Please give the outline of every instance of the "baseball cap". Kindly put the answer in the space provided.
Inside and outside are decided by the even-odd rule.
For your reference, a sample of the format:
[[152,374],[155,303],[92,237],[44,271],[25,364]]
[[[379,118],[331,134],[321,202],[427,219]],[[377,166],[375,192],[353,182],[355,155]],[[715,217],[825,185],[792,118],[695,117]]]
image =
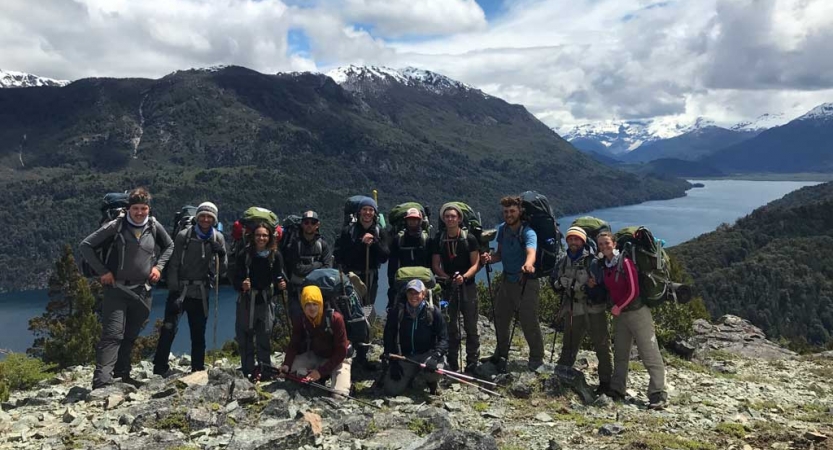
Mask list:
[[417,208],[411,208],[407,210],[405,218],[417,218],[421,219],[422,218],[422,214],[420,212]]
[[406,290],[414,290],[420,292],[424,291],[425,287],[422,281],[417,279],[412,279],[414,280],[409,281],[406,286]]

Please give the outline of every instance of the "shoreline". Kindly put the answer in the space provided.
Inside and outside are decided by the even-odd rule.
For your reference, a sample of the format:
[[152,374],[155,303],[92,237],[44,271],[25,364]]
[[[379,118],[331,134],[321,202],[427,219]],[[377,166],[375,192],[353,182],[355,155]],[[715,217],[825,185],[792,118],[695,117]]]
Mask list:
[[[742,174],[728,175],[716,177],[697,177],[691,178],[698,180],[726,180],[749,181],[810,181],[823,183],[833,181],[833,173],[786,173],[782,174],[778,173],[761,173],[757,174]],[[690,183],[691,179],[687,179]]]

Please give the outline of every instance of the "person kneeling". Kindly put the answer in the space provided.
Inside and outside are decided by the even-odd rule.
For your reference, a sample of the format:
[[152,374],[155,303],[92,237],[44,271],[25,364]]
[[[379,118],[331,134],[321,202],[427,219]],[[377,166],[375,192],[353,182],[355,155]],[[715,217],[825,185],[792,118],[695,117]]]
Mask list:
[[[426,291],[424,284],[419,280],[412,280],[406,285],[407,303],[398,304],[388,316],[384,332],[385,356],[389,360],[388,369],[383,382],[383,389],[386,394],[392,396],[400,395],[414,380],[420,368],[416,363],[425,364],[425,380],[432,395],[436,395],[439,377],[435,370],[443,368],[445,356],[448,349],[448,334],[445,322],[439,310],[425,301]],[[399,360],[386,355],[401,355],[413,362]]]
[[348,354],[349,346],[344,319],[340,313],[330,309],[324,310],[322,291],[316,286],[303,287],[300,300],[304,315],[294,319],[292,334],[283,365],[278,369],[282,373],[291,372],[314,382],[319,382],[322,378],[331,377],[331,388],[344,395],[349,395],[351,380],[351,358]]

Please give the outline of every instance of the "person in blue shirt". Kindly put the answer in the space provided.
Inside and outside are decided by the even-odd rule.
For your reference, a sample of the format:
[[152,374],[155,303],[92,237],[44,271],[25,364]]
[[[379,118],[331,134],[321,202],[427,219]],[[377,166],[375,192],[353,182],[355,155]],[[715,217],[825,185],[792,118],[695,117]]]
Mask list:
[[513,320],[518,319],[529,348],[528,368],[533,371],[543,364],[544,352],[544,345],[538,317],[540,283],[535,277],[535,264],[537,245],[537,236],[532,228],[521,222],[522,204],[520,197],[508,196],[501,199],[504,221],[497,229],[497,250],[493,252],[483,253],[481,259],[482,264],[502,262],[503,268],[503,280],[495,298],[495,321],[497,348],[491,359],[500,372],[505,372],[510,346],[510,328]]

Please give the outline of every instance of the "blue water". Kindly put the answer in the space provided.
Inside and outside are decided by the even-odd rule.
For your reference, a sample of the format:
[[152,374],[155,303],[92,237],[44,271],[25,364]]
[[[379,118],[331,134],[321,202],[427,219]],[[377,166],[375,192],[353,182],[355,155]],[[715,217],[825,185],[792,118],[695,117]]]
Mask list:
[[[714,229],[722,223],[731,223],[757,208],[790,192],[805,186],[819,184],[814,182],[747,181],[725,180],[700,181],[706,187],[690,189],[685,197],[669,200],[648,202],[636,205],[596,210],[574,216],[563,217],[559,221],[564,232],[574,218],[583,215],[592,215],[608,221],[614,230],[631,225],[645,225],[653,231],[656,237],[664,239],[669,246],[677,244]],[[20,352],[25,351],[31,344],[34,338],[28,330],[28,319],[41,314],[48,300],[45,291],[30,291],[0,294],[0,348]],[[219,320],[217,331],[217,344],[233,338],[236,294],[230,287],[224,286],[220,289]],[[152,332],[152,324],[164,315],[164,307],[167,291],[159,289],[155,291],[149,326],[144,330],[145,334]],[[174,353],[190,352],[187,318],[182,318],[173,348]],[[381,276],[377,306],[383,309],[386,302],[387,279]],[[211,315],[208,325],[207,342],[210,347],[213,340],[214,298],[212,294]],[[476,278],[485,280],[485,271],[481,270]],[[384,266],[380,273],[387,273]]]

